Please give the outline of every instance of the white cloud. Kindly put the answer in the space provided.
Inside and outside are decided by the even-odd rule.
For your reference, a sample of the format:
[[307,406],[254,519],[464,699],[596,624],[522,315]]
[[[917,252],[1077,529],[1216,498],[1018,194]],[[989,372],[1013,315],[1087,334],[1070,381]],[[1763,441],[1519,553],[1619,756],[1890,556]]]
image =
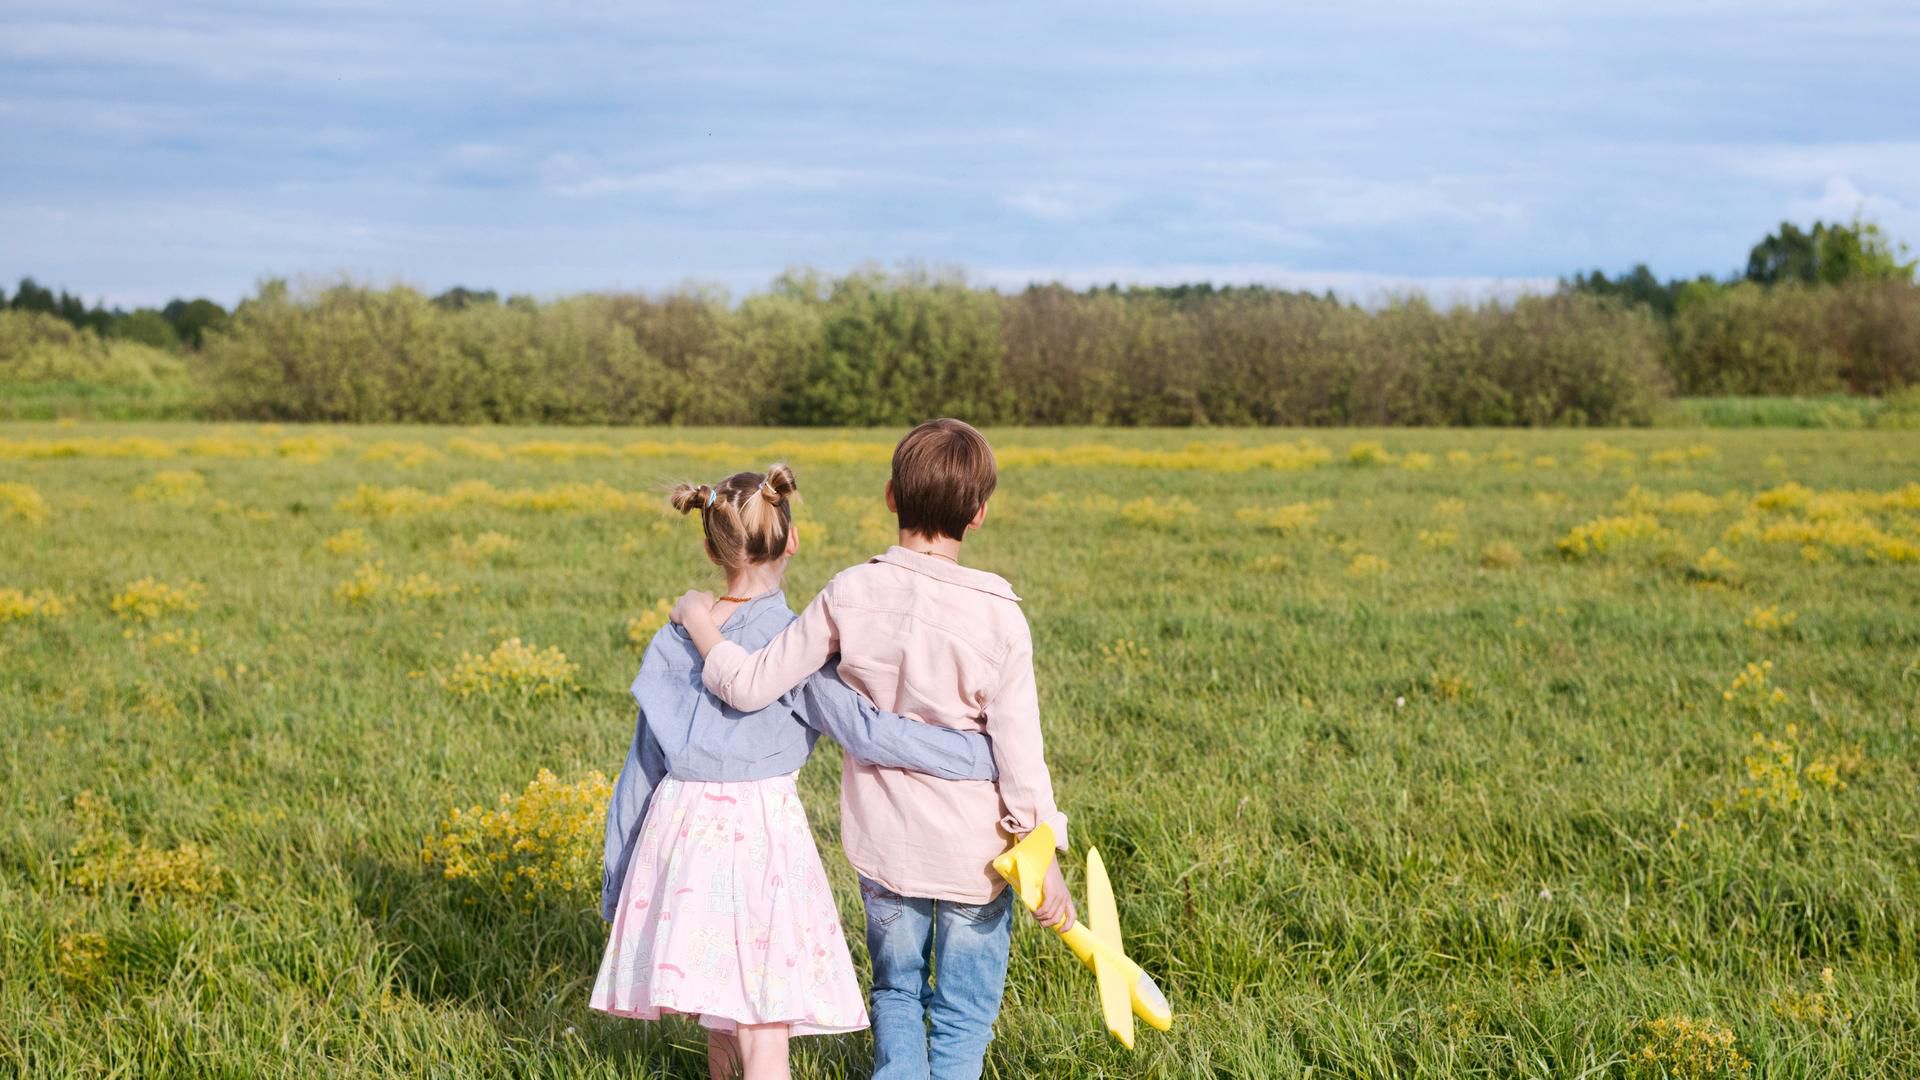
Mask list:
[[1002,196],[999,200],[1000,205],[1043,222],[1064,224],[1103,216],[1118,207],[1124,201],[1118,193],[1080,183],[1046,183],[1029,186]]
[[1420,180],[1374,180],[1349,175],[1316,177],[1300,183],[1287,193],[1298,211],[1290,217],[1325,227],[1382,228],[1414,224],[1513,224],[1522,220],[1526,214],[1520,203],[1495,197],[1487,178],[1434,177]]
[[1724,169],[1750,178],[1798,183],[1823,182],[1837,175],[1880,177],[1920,185],[1920,141],[1904,140],[1853,142],[1720,144],[1704,148]]
[[1920,243],[1920,141],[1888,140],[1864,142],[1714,146],[1701,155],[1726,174],[1775,192],[1774,216],[1806,224],[1815,219],[1848,220],[1858,214],[1883,226],[1897,240]]
[[1909,211],[1899,200],[1863,192],[1846,176],[1833,176],[1828,178],[1820,196],[1793,203],[1794,217],[1832,221],[1844,221],[1859,216],[1871,221],[1886,221],[1905,218]]
[[510,162],[518,158],[520,153],[517,147],[485,142],[465,142],[449,147],[444,154],[445,160],[451,165],[464,168],[478,168],[496,166]]
[[593,197],[635,193],[696,197],[757,191],[822,192],[839,190],[878,179],[876,174],[854,169],[748,164],[698,164],[626,173],[603,172],[557,181],[550,188],[556,194],[571,198]]

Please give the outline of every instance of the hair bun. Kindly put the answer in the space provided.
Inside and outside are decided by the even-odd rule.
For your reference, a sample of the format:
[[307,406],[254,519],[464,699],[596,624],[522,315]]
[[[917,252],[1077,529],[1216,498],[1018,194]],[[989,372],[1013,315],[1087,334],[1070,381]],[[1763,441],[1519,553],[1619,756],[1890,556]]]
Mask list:
[[681,483],[674,486],[669,496],[670,504],[683,514],[706,509],[712,499],[713,489],[708,485],[696,485]]
[[778,505],[797,489],[797,483],[790,467],[784,463],[777,462],[769,466],[765,478],[760,486],[760,494],[770,505]]

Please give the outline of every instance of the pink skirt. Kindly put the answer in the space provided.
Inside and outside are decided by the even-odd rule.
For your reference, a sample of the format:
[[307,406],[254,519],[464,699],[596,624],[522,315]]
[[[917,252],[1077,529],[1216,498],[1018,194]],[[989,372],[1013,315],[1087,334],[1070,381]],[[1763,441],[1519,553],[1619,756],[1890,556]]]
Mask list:
[[695,1015],[706,1028],[732,1032],[739,1025],[787,1023],[796,1035],[839,1033],[867,1028],[867,1015],[833,899],[791,774],[755,782],[698,782],[664,779],[652,796],[626,879],[590,1003],[593,1009],[639,1019],[657,1019],[664,1011]]

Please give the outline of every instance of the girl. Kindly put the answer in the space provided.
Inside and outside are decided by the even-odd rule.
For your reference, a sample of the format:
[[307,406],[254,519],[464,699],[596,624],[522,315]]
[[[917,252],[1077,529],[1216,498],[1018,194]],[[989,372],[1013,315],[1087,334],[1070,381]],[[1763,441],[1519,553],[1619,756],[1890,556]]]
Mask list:
[[[632,688],[640,709],[635,737],[609,809],[602,914],[613,924],[590,1004],[597,1010],[649,1020],[669,1011],[696,1016],[708,1030],[710,1073],[719,1079],[741,1065],[748,1080],[787,1077],[788,1036],[862,1030],[868,1020],[832,898],[793,780],[821,729],[834,736],[851,755],[873,764],[914,769],[950,779],[992,779],[995,774],[987,738],[884,713],[825,671],[774,705],[746,715],[728,708],[704,692],[699,655],[683,628],[668,623],[651,640]],[[776,463],[766,474],[738,472],[716,486],[680,484],[671,494],[674,508],[701,516],[706,553],[727,575],[727,590],[711,609],[725,637],[753,650],[763,645],[795,618],[779,587],[799,541],[791,519],[792,471]]]

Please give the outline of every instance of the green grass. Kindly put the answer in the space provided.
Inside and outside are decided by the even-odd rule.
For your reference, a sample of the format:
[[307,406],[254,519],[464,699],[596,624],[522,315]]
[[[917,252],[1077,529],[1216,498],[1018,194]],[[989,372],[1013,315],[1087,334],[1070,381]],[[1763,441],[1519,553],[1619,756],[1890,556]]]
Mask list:
[[1837,394],[1818,397],[1779,396],[1680,398],[1669,403],[1656,418],[1654,426],[1669,428],[1792,428],[1854,430],[1873,427],[1882,409],[1882,402],[1876,398]]
[[104,420],[183,420],[203,417],[207,411],[204,391],[184,377],[141,382],[97,382],[74,380],[19,382],[0,381],[0,420],[53,420],[64,417]]
[[[989,1076],[1629,1076],[1649,1019],[1680,1014],[1724,1026],[1760,1078],[1920,1074],[1920,610],[1920,505],[1852,496],[1756,511],[1752,496],[1794,481],[1818,492],[1894,492],[1920,474],[1920,432],[1003,432],[998,447],[1090,447],[1086,464],[1013,463],[968,559],[1012,579],[1034,628],[1050,761],[1075,833],[1074,884],[1088,844],[1100,847],[1115,881],[1131,954],[1161,980],[1178,1020],[1127,1055],[1101,1031],[1092,981],[1064,949],[1022,921]],[[589,898],[530,909],[476,897],[422,868],[418,848],[448,809],[519,790],[543,766],[568,779],[619,767],[630,731],[628,617],[711,576],[687,521],[651,511],[548,513],[468,506],[373,518],[335,505],[362,484],[437,492],[476,478],[506,489],[598,480],[628,492],[765,465],[780,440],[808,501],[789,591],[796,604],[884,541],[885,433],[351,429],[0,425],[0,481],[36,490],[49,513],[38,525],[0,506],[0,589],[51,590],[67,614],[0,623],[0,1062],[30,1076],[698,1076],[697,1031],[607,1019],[585,1007],[604,935]],[[205,849],[213,896],[86,885],[77,794],[110,795],[124,844]],[[533,703],[457,700],[437,683],[460,656],[512,636],[559,648],[580,665],[578,694]],[[1584,561],[1560,555],[1556,540],[1617,508],[1633,488],[1711,495],[1652,510],[1665,533]],[[836,754],[823,746],[801,781],[852,937],[861,925],[851,875],[836,849]],[[350,606],[333,592],[365,558],[462,587],[422,605]],[[1792,724],[1798,800],[1777,810],[1742,797],[1755,733],[1782,739]],[[109,611],[110,598],[145,576],[204,585],[198,610],[135,626]],[[1307,438],[1332,452],[1319,468],[1225,472],[1221,450]],[[223,430],[228,437],[177,457],[20,457],[29,442],[151,437],[122,451],[156,453]],[[592,442],[611,456],[485,461],[452,450],[452,440]],[[867,1038],[800,1040],[796,1076],[864,1075]],[[1237,510],[1326,502],[1317,522],[1285,535],[1238,518]],[[206,484],[190,503],[134,497],[159,471],[195,471]],[[497,563],[453,560],[452,540],[492,530],[520,541]],[[1722,697],[1746,663],[1766,660],[1783,702]],[[1767,527],[1826,520],[1872,525],[1813,543],[1761,539]],[[385,439],[437,452],[413,467],[361,455]],[[339,435],[318,461],[276,455],[282,438]],[[331,556],[322,540],[356,526],[374,543],[367,556]],[[1100,446],[1177,451],[1132,465],[1100,460]],[[1798,614],[1778,631],[1747,626],[1755,607]],[[1830,791],[1803,768],[1836,760],[1846,786]],[[1357,442],[1384,443],[1385,461],[1347,464]],[[161,642],[167,628],[198,635],[198,653]]]
[[[206,389],[184,374],[146,382],[65,380],[57,381],[0,381],[0,421],[104,420],[117,421],[170,421],[205,420],[215,415]],[[1652,427],[1667,429],[1797,428],[1827,430],[1858,430],[1879,427],[1911,428],[1920,425],[1920,406],[1915,406],[1913,390],[1886,399],[1840,394],[1815,397],[1781,396],[1675,398],[1657,408]]]

